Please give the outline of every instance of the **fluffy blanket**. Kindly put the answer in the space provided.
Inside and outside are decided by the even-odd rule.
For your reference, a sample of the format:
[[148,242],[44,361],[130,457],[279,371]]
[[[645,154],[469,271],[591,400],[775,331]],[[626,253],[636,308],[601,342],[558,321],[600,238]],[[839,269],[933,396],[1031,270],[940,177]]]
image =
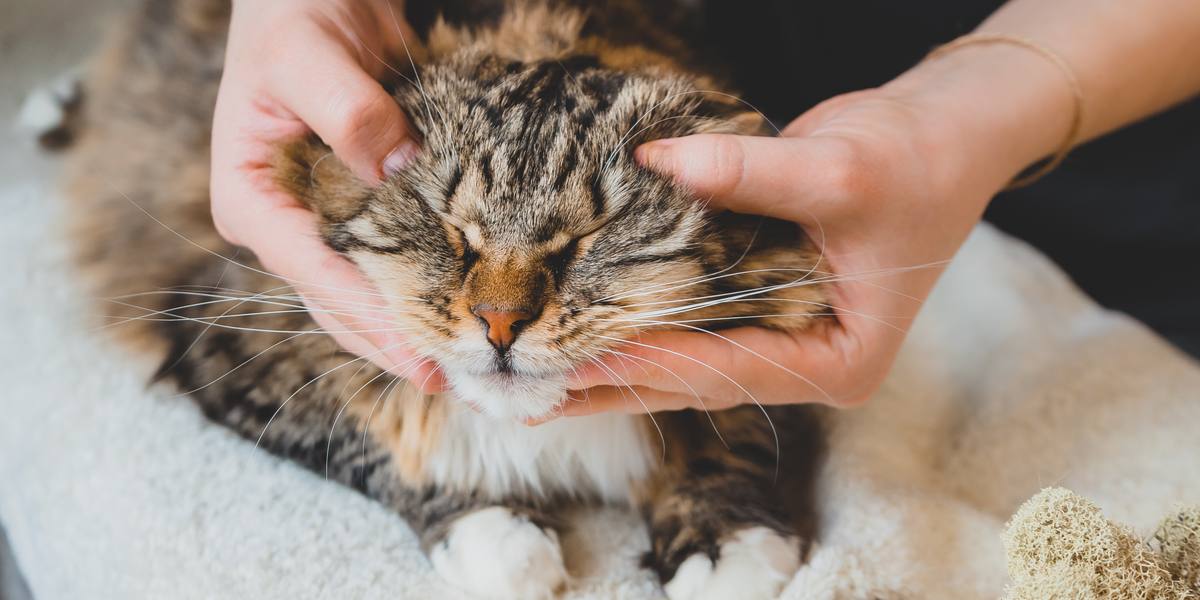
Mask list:
[[[866,408],[838,415],[820,484],[821,540],[785,594],[786,598],[997,598],[1006,583],[1000,531],[1019,503],[1046,485],[1066,486],[1096,501],[1112,519],[1148,529],[1177,502],[1200,503],[1200,434],[1200,368],[1138,323],[1095,306],[1037,252],[985,226],[976,230],[925,309],[885,387]],[[353,492],[265,454],[205,420],[186,400],[145,384],[151,366],[106,342],[88,318],[94,307],[72,281],[57,226],[62,209],[45,178],[29,176],[0,187],[0,487],[0,512],[20,565],[38,599],[173,598],[441,598],[458,596],[436,578],[401,519]],[[653,598],[660,594],[650,575],[636,566],[648,540],[635,517],[619,508],[579,514],[565,540],[574,582],[569,598]]]

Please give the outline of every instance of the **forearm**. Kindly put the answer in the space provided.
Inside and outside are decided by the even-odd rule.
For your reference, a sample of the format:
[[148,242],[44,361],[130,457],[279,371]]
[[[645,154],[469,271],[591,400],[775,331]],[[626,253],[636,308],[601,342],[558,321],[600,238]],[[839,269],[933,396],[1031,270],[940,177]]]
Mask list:
[[1193,0],[1156,0],[1132,2],[1125,0],[1012,0],[978,27],[980,32],[1009,33],[1034,39],[1057,52],[1071,67],[1082,89],[1085,105],[1080,141],[1093,138],[1176,104],[1200,92],[1200,3]]
[[[1013,0],[979,26],[978,32],[1018,36],[1032,40],[1056,53],[1068,64],[1083,94],[1082,119],[1076,141],[1083,142],[1169,107],[1200,92],[1200,3],[1189,0],[1163,0],[1152,2],[1128,2],[1120,0]],[[883,88],[917,109],[931,113],[929,137],[951,154],[943,167],[948,177],[986,178],[997,189],[1029,163],[1054,152],[1068,136],[1076,104],[1067,78],[1052,61],[1025,47],[995,43],[964,46],[919,64]]]

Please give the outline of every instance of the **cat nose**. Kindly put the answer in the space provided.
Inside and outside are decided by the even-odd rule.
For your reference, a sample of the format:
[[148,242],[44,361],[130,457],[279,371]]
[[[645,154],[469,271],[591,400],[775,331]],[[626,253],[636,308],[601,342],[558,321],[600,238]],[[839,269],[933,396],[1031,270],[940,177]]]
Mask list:
[[510,347],[515,341],[520,332],[533,318],[532,312],[525,310],[508,310],[500,309],[487,305],[477,305],[472,308],[472,312],[481,322],[485,326],[487,339],[497,350],[503,351]]

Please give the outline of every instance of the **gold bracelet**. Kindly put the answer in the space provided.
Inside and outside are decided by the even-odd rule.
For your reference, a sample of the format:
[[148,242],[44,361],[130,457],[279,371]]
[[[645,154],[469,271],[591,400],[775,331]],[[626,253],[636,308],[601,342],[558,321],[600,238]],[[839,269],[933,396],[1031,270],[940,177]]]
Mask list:
[[1040,165],[1027,174],[1016,178],[1005,187],[1005,191],[1024,187],[1040,179],[1058,167],[1077,143],[1083,119],[1084,101],[1082,89],[1071,67],[1058,53],[1035,41],[1020,36],[1004,34],[976,33],[963,36],[936,48],[927,55],[926,60],[937,57],[965,46],[983,44],[1010,44],[1033,51],[1053,63],[1063,75],[1073,96],[1075,109],[1068,132],[1062,144]]

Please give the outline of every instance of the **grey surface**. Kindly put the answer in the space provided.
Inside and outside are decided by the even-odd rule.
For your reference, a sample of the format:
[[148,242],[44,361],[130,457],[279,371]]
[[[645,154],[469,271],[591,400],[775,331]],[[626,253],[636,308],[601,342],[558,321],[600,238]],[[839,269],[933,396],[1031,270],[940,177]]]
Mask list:
[[31,596],[25,582],[21,576],[11,552],[4,530],[0,527],[0,600],[30,600]]
[[[54,158],[41,154],[33,143],[15,130],[12,123],[22,103],[30,90],[51,80],[82,62],[121,8],[132,4],[132,0],[0,0],[0,128],[0,182],[11,181],[19,175],[27,176],[33,173],[52,173]],[[9,547],[6,535],[0,525],[0,600],[28,600],[30,595],[20,575],[18,564]]]

